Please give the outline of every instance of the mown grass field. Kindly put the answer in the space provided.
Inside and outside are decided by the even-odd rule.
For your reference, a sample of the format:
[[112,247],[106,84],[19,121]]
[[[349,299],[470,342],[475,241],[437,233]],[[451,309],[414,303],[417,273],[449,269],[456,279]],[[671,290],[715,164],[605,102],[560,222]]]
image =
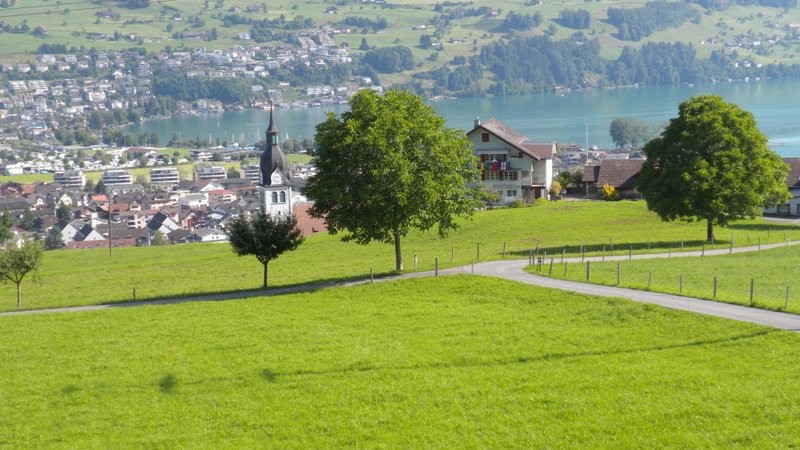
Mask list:
[[0,342],[0,447],[19,448],[267,447],[296,448],[366,447],[417,448],[573,448],[577,447],[784,448],[800,446],[800,387],[797,376],[799,335],[793,333],[613,299],[600,299],[487,278],[460,276],[409,280],[242,301],[214,302],[112,309],[96,312],[0,317],[4,338]]
[[[617,271],[619,266],[619,286],[676,294],[737,304],[750,305],[751,283],[753,288],[753,305],[760,308],[783,310],[800,313],[800,281],[794,274],[794,270],[800,263],[800,246],[794,245],[756,252],[700,257],[643,260],[591,262],[589,269],[589,282],[608,285],[617,285]],[[586,282],[586,264],[574,263],[566,265],[567,279]],[[564,279],[565,265],[557,259],[551,276]],[[529,271],[550,276],[549,262],[538,273],[533,267]]]
[[[473,262],[505,258],[526,258],[539,246],[539,255],[579,256],[581,248],[588,254],[612,253],[621,254],[678,250],[682,241],[685,249],[699,249],[705,236],[705,224],[664,223],[647,210],[644,202],[550,202],[528,208],[479,211],[445,239],[439,239],[435,232],[412,232],[402,244],[406,272],[433,270],[437,259],[440,268],[469,264]],[[22,308],[37,308],[130,301],[134,298],[141,299],[261,288],[261,266],[254,257],[237,257],[227,243],[211,244],[195,244],[137,248],[113,248],[110,256],[105,242],[98,241],[98,248],[79,251],[65,250],[46,252],[37,280],[24,280]],[[392,244],[375,243],[365,246],[341,242],[338,235],[317,234],[309,238],[298,250],[283,255],[269,265],[269,286],[280,286],[368,277],[371,269],[376,275],[393,273],[394,269],[394,253]],[[791,240],[800,239],[800,229],[793,226],[770,225],[759,219],[740,223],[729,229],[718,229],[719,247],[727,248],[729,233],[736,233],[736,245],[747,245],[746,233],[752,242],[760,241],[780,242],[785,236]],[[15,309],[15,289],[10,284],[0,287],[0,310]]]

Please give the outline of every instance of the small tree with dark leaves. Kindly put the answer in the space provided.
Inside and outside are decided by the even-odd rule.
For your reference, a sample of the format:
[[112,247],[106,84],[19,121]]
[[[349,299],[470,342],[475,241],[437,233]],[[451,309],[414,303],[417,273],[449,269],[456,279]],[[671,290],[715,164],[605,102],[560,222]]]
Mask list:
[[244,216],[240,216],[234,219],[228,224],[227,234],[233,250],[238,256],[254,255],[263,266],[263,287],[267,287],[268,275],[268,263],[286,251],[294,250],[305,240],[297,226],[296,219],[290,215],[280,215],[274,216],[260,213],[251,219]]

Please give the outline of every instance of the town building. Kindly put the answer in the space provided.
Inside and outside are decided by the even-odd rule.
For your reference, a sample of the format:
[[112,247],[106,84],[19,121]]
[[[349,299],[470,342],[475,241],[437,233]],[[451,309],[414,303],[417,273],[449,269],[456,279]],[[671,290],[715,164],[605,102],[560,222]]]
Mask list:
[[59,171],[55,172],[54,177],[54,182],[62,185],[66,187],[71,187],[82,188],[85,186],[86,182],[85,176],[82,170],[69,170],[67,171]]
[[196,174],[196,180],[215,180],[222,179],[226,177],[226,172],[225,167],[221,166],[202,166],[197,169]]
[[155,188],[168,189],[178,184],[180,180],[180,175],[178,169],[175,167],[159,167],[150,169],[150,184]]
[[476,117],[473,129],[466,134],[472,144],[473,152],[479,161],[480,179],[485,188],[498,193],[502,203],[510,203],[518,200],[529,202],[539,198],[548,198],[548,193],[552,180],[553,157],[556,152],[556,142],[534,142],[496,119],[491,119],[483,123]]
[[132,182],[131,175],[130,171],[123,169],[110,169],[103,172],[102,181],[105,186],[109,186],[131,184]]

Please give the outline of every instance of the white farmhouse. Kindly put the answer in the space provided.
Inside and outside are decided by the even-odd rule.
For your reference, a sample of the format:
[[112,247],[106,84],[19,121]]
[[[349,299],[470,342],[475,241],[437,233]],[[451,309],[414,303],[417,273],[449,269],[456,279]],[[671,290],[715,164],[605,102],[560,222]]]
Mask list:
[[548,198],[548,193],[552,180],[552,164],[556,149],[556,142],[534,142],[496,119],[491,119],[483,123],[477,118],[473,129],[466,134],[472,143],[474,155],[478,158],[482,184],[488,189],[499,193],[502,203],[510,203],[516,200],[530,202],[540,198]]

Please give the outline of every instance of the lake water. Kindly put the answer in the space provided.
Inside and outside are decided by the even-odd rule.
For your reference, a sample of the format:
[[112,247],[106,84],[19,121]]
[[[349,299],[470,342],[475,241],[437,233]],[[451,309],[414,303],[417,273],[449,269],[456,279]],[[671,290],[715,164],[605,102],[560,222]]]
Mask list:
[[[540,141],[556,140],[559,144],[572,142],[582,146],[615,147],[608,133],[611,120],[618,117],[633,117],[652,125],[663,125],[671,118],[676,116],[679,103],[693,96],[711,93],[721,95],[725,100],[753,113],[762,132],[769,138],[771,148],[782,156],[800,156],[800,80],[762,80],[718,83],[705,85],[653,86],[590,90],[560,94],[543,94],[486,98],[473,98],[430,102],[451,127],[471,130],[475,116],[485,120],[497,118],[533,140]],[[157,133],[163,142],[169,141],[174,133],[178,133],[185,139],[198,137],[224,140],[230,142],[252,143],[260,136],[262,140],[268,121],[268,112],[259,110],[247,110],[210,114],[176,116],[169,119],[145,121],[127,129],[134,134]],[[347,105],[335,105],[328,107],[288,109],[277,109],[275,113],[276,125],[282,137],[313,137],[317,123],[324,121],[326,110],[339,114],[346,109]]]

